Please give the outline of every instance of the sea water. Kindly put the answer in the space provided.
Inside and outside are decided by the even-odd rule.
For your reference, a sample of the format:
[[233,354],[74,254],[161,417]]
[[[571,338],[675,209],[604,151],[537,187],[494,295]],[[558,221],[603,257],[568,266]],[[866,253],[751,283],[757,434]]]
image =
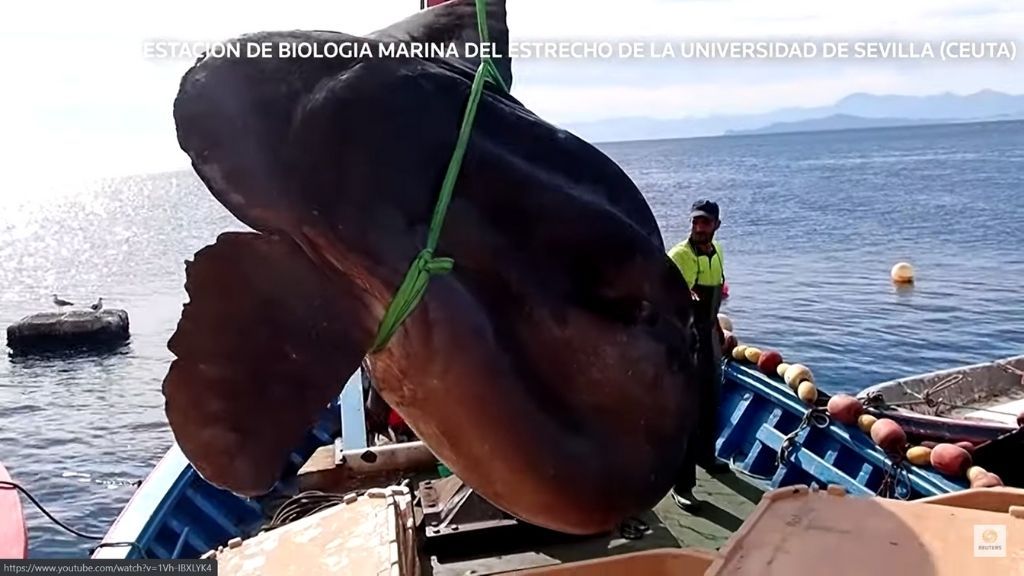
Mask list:
[[[1024,123],[998,123],[605,144],[598,146],[621,165],[647,197],[661,225],[666,248],[687,237],[689,204],[701,197],[720,203],[723,223],[719,233],[731,295],[724,305],[741,341],[780,350],[786,360],[808,364],[825,390],[851,392],[884,380],[1024,352]],[[132,317],[132,343],[120,352],[65,360],[24,360],[0,356],[0,459],[58,518],[82,531],[102,534],[170,443],[159,386],[171,359],[166,347],[185,301],[183,262],[223,231],[245,229],[213,199],[191,172],[125,178],[71,186],[44,195],[8,184],[0,197],[0,316],[4,326],[27,314],[51,308],[52,293],[86,306],[102,295],[107,306],[126,309]],[[32,556],[84,556],[93,543],[63,533],[28,505]],[[909,260],[917,270],[917,283],[909,290],[897,290],[888,279],[892,264]]]

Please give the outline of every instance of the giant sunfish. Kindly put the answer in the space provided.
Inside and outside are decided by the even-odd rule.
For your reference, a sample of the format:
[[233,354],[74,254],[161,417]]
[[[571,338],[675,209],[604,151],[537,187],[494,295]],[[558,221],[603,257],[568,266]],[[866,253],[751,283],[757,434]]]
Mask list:
[[[214,484],[251,497],[271,490],[298,442],[364,358],[379,392],[444,464],[492,504],[527,523],[576,535],[600,532],[659,501],[674,483],[696,415],[689,290],[668,256],[655,218],[639,189],[617,165],[595,147],[542,119],[494,83],[484,90],[435,254],[455,261],[450,272],[432,278],[422,300],[382,350],[370,351],[382,317],[415,256],[422,250],[479,60],[467,57],[262,58],[242,56],[202,57],[185,73],[173,106],[178,140],[210,193],[253,232],[224,233],[185,264],[188,300],[168,347],[175,357],[163,383],[167,415],[178,445],[203,477]],[[363,37],[328,31],[260,32],[237,38],[236,42],[287,43],[479,42],[474,1],[453,0]],[[499,54],[509,54],[504,2],[488,2],[488,29]],[[495,61],[506,86],[512,86],[511,61],[506,55]]]

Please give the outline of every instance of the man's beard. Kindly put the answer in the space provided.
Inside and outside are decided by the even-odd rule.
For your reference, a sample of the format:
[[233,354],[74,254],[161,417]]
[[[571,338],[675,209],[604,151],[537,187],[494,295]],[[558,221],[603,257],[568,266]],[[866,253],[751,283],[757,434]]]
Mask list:
[[697,243],[704,244],[710,243],[713,237],[713,233],[703,233],[691,232],[690,236],[693,241]]

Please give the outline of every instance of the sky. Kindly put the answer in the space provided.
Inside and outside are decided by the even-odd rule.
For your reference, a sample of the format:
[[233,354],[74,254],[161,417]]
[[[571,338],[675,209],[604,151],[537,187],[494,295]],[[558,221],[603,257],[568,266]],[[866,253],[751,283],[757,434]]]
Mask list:
[[[170,108],[180,79],[192,59],[146,59],[145,43],[160,39],[215,41],[262,29],[332,29],[360,35],[384,27],[418,9],[418,0],[245,1],[237,0],[181,0],[162,2],[61,0],[11,4],[0,24],[0,72],[5,79],[0,95],[0,151],[8,182],[14,173],[32,181],[170,170],[187,167],[187,159],[177,146]],[[1013,61],[973,59],[950,62],[885,58],[829,60],[740,60],[725,58],[697,61],[680,58],[586,59],[521,59],[513,62],[513,94],[538,114],[556,124],[623,116],[676,117],[763,112],[783,107],[827,105],[853,92],[905,94],[969,93],[984,89],[1024,94],[1024,52]],[[984,0],[506,0],[512,42],[548,41],[620,42],[653,40],[660,44],[711,40],[798,42],[810,38],[831,41],[1014,41],[1016,49],[1024,49],[1024,2]],[[0,195],[11,193],[8,185],[0,188]]]

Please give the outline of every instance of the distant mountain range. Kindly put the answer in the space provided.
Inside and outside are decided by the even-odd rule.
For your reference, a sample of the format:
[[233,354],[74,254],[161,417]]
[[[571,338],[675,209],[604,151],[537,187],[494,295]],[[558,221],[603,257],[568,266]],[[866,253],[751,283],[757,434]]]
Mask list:
[[830,106],[782,109],[763,114],[714,116],[695,118],[661,119],[642,117],[624,117],[563,125],[567,129],[590,142],[603,142],[729,135],[778,133],[919,125],[958,122],[1011,120],[1024,120],[1024,95],[1014,95],[983,89],[975,94],[963,95],[948,93],[925,96],[851,94]]
[[843,130],[910,126],[969,122],[1019,120],[1024,119],[1024,112],[1016,115],[1001,115],[977,119],[925,119],[903,118],[877,118],[838,114],[816,119],[791,122],[782,122],[774,123],[764,127],[750,130],[727,130],[724,135],[782,134],[786,133]]

